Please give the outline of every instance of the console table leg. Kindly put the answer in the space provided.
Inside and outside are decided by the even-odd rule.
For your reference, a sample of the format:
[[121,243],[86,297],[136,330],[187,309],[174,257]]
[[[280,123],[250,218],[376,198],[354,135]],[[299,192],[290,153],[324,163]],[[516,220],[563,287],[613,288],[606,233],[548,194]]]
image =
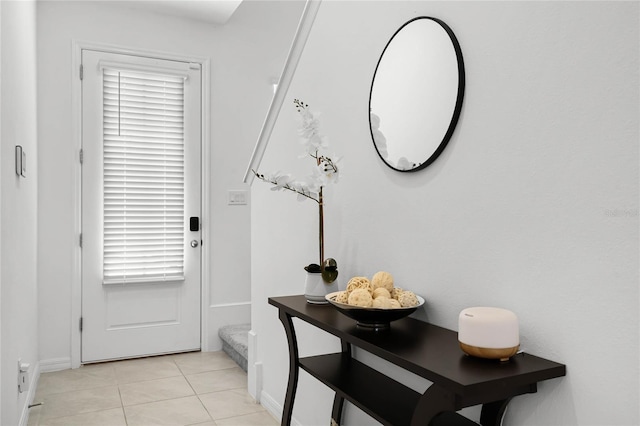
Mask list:
[[455,400],[455,395],[433,384],[432,384],[420,398],[411,420],[411,426],[428,425],[434,417],[436,417],[439,413],[447,411],[456,411]]
[[502,422],[502,418],[506,410],[506,408],[511,399],[511,398],[502,400],[483,404],[481,412],[480,421],[481,426],[500,426]]
[[[332,415],[331,422],[330,426],[338,426],[341,424],[341,420],[344,402],[344,398],[340,396],[336,392],[334,399],[332,411]],[[351,358],[351,345],[343,340],[341,340],[341,350],[344,356]]]
[[336,394],[334,398],[332,413],[330,426],[340,426],[341,422],[342,413],[344,402],[344,398],[340,397]]
[[296,337],[291,316],[280,310],[279,314],[279,318],[284,327],[289,347],[289,375],[282,416],[281,425],[284,426],[288,426],[291,424],[292,412],[297,385],[299,372],[299,357]]

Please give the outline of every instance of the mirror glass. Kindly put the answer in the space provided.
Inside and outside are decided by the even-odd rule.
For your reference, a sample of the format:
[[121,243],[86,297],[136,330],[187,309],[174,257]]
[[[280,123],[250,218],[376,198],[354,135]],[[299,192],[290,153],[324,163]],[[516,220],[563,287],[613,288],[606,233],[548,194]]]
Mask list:
[[379,155],[388,166],[399,171],[414,171],[422,169],[432,163],[444,149],[452,134],[460,114],[464,90],[464,66],[459,44],[450,28],[443,22],[435,18],[419,17],[404,24],[392,37],[383,51],[375,71],[371,88],[369,107],[371,136]]

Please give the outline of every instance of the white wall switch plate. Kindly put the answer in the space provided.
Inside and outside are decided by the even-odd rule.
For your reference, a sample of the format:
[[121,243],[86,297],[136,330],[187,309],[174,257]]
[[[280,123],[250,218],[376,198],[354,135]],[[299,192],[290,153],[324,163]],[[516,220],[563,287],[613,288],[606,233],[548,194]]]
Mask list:
[[228,190],[228,205],[246,205],[248,200],[248,190]]

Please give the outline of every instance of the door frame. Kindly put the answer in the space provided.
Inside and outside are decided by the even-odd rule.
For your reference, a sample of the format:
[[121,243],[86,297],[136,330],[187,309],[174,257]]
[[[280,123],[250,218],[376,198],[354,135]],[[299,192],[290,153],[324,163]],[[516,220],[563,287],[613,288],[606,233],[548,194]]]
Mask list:
[[75,165],[72,172],[72,181],[73,189],[72,196],[73,212],[72,241],[76,242],[73,246],[71,288],[71,319],[70,323],[71,347],[71,368],[78,368],[81,364],[81,343],[80,320],[82,313],[82,252],[79,243],[82,227],[81,214],[82,200],[81,195],[82,183],[81,178],[80,151],[82,144],[82,87],[79,74],[82,61],[82,49],[93,50],[111,53],[140,56],[170,60],[197,63],[201,65],[201,181],[201,214],[202,238],[204,242],[201,246],[201,303],[200,346],[202,351],[208,351],[209,298],[210,294],[210,275],[209,248],[212,240],[210,210],[210,178],[211,174],[210,147],[210,124],[209,115],[211,106],[210,93],[210,59],[205,57],[185,56],[167,52],[136,49],[109,44],[72,40],[71,80],[72,134],[72,164]]

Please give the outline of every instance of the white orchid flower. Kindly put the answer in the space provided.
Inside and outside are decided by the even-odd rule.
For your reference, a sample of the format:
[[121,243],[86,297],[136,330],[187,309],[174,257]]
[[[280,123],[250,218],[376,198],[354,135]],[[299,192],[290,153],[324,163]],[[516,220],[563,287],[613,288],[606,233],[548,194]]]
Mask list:
[[322,177],[323,186],[329,183],[337,183],[339,177],[339,173],[338,162],[342,159],[333,160],[329,157],[323,157],[325,156],[319,158],[319,163],[316,169],[317,171]]
[[279,171],[265,177],[265,178],[276,186],[271,190],[278,190],[285,189],[287,185],[289,185],[293,180],[290,174],[284,174]]
[[319,114],[315,115],[307,109],[300,113],[301,119],[301,126],[299,130],[299,134],[304,138],[310,139],[314,136],[319,134],[319,119],[318,121]]
[[300,144],[304,146],[305,150],[304,156],[308,155],[315,156],[315,152],[328,148],[328,141],[326,137],[318,133],[314,133],[309,135],[302,135],[302,138],[300,140]]
[[328,147],[327,138],[320,133],[319,118],[320,114],[312,112],[307,105],[296,99],[294,103],[300,116],[300,125],[299,134],[301,138],[301,142],[305,147],[306,152],[299,157],[313,157],[315,164],[310,175],[306,181],[296,181],[290,174],[286,174],[279,171],[268,175],[253,172],[260,179],[274,185],[272,190],[289,190],[298,194],[298,199],[311,199],[320,203],[320,195],[323,187],[329,183],[334,183],[338,181],[338,164],[340,158],[335,159],[322,154]]

